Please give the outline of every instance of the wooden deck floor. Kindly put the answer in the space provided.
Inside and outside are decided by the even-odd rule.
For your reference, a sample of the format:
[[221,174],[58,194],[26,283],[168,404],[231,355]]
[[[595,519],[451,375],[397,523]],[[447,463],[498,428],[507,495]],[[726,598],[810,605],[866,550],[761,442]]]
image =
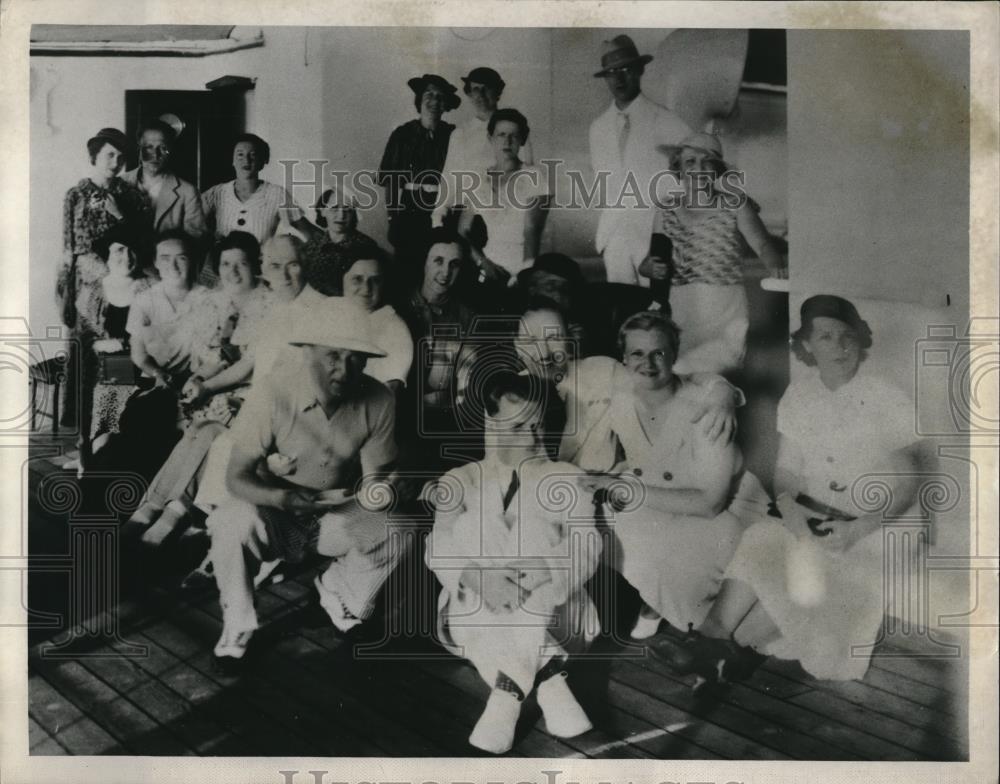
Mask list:
[[[238,680],[212,671],[210,651],[220,632],[219,599],[209,591],[191,597],[152,581],[109,611],[118,618],[121,641],[82,641],[67,659],[43,655],[52,640],[37,640],[29,652],[30,750],[35,755],[80,754],[296,756],[476,756],[466,741],[483,705],[488,689],[470,665],[405,637],[378,650],[381,657],[364,656],[327,626],[309,627],[303,614],[312,573],[308,570],[260,592],[258,608],[263,624],[244,673]],[[689,682],[649,657],[625,657],[615,642],[602,639],[593,651],[604,656],[575,663],[570,680],[596,729],[568,741],[548,735],[532,698],[526,703],[511,756],[532,757],[860,760],[959,760],[967,758],[967,678],[963,660],[921,657],[927,650],[914,640],[883,642],[864,681],[847,683],[818,682],[792,663],[770,659],[748,680],[706,698],[692,692]],[[36,511],[31,530],[44,529],[49,540],[59,539],[58,521]],[[29,485],[52,470],[39,463],[32,467]],[[128,655],[127,644],[145,647],[144,655]]]

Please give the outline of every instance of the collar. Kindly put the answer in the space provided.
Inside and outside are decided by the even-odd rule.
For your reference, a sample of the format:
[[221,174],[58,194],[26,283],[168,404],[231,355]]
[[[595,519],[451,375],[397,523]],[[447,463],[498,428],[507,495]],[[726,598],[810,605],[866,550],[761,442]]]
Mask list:
[[635,116],[636,112],[645,109],[645,104],[649,101],[641,91],[625,110],[619,109],[613,98],[610,104],[608,112],[611,116],[624,115]]

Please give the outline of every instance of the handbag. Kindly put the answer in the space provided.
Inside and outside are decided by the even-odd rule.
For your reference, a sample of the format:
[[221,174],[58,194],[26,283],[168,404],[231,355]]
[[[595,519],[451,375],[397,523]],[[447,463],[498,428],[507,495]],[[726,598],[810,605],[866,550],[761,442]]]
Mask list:
[[98,368],[97,379],[100,384],[119,386],[135,386],[137,379],[137,370],[128,351],[108,354],[98,354]]

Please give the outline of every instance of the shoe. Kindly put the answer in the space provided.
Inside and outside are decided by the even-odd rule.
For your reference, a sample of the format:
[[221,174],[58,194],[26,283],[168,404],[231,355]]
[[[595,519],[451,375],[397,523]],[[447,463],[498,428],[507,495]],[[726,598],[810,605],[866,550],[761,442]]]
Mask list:
[[537,702],[542,711],[547,731],[552,735],[563,738],[571,738],[591,730],[593,726],[583,709],[579,704],[568,685],[565,673],[560,673],[540,683],[537,689]]
[[213,650],[213,668],[224,674],[237,674],[242,668],[243,661],[254,632],[253,630],[246,630],[234,633],[230,633],[224,629],[221,637]]
[[181,582],[181,590],[190,593],[198,593],[215,587],[215,583],[214,570],[210,555],[206,556],[200,565],[189,573]]
[[682,641],[668,643],[664,639],[650,647],[653,654],[668,664],[677,674],[684,675],[695,673],[702,682],[723,684],[747,677],[765,658],[751,649],[742,647],[733,640],[708,637],[691,629]]
[[316,577],[314,583],[316,590],[316,600],[336,628],[342,633],[347,633],[361,624],[363,620],[352,614],[343,603],[337,595],[323,588],[320,577]]
[[257,589],[264,585],[271,584],[276,584],[284,581],[285,575],[282,568],[284,562],[280,559],[274,559],[276,560],[266,561],[261,564],[258,573],[254,579],[254,588]]
[[147,527],[154,523],[164,510],[147,501],[142,503],[131,516],[128,521],[129,524],[141,525]]
[[663,618],[657,614],[655,617],[650,617],[645,614],[648,608],[644,606],[631,632],[631,638],[634,640],[642,640],[650,638],[656,634]]
[[162,511],[157,521],[147,528],[141,539],[144,545],[155,548],[163,545],[170,536],[181,534],[190,521],[187,514],[187,510],[172,502]]
[[522,702],[515,694],[501,689],[492,689],[484,710],[469,738],[470,745],[493,754],[503,754],[512,748],[516,725],[521,710]]

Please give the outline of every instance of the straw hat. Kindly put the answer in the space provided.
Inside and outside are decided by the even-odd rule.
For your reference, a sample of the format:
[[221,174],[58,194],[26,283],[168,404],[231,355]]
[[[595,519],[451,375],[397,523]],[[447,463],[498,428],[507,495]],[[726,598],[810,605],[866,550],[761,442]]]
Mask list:
[[602,45],[601,70],[595,73],[593,77],[603,77],[611,69],[623,68],[635,64],[645,65],[654,59],[651,55],[639,55],[636,45],[628,35],[621,34],[608,41],[604,41]]
[[297,317],[288,342],[297,346],[312,345],[353,351],[373,357],[386,357],[386,352],[371,341],[372,328],[369,315],[365,310],[341,297],[330,297],[320,304],[308,307]]
[[674,145],[658,145],[657,150],[667,155],[673,155],[686,148],[697,150],[719,159],[723,159],[723,149],[721,141],[717,136],[706,132],[699,132],[686,137],[681,143]]

